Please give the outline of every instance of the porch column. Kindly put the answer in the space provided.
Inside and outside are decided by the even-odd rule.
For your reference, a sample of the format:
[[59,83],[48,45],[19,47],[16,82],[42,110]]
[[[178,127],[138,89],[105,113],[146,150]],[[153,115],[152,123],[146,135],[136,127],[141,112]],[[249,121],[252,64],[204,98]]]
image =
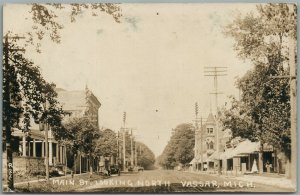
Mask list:
[[42,146],[42,157],[45,157],[45,155],[44,152],[45,154],[44,147],[44,143],[45,145],[44,141],[41,142]]
[[248,154],[248,171],[251,171],[251,161],[250,154]]
[[58,164],[59,162],[59,150],[58,143],[56,143],[56,159],[55,164]]
[[81,159],[81,153],[79,153],[79,161],[80,165],[79,163],[80,174],[81,174],[82,164],[82,159],[81,161],[82,157]]
[[24,156],[26,156],[26,139],[25,135],[23,135],[22,140],[22,156],[26,157]]
[[62,165],[63,163],[63,154],[62,156],[63,152],[63,148],[64,147],[60,146],[60,150],[59,155],[60,153],[59,157],[59,161]]
[[52,145],[52,141],[49,141],[49,165],[52,165],[53,163],[52,158],[53,160],[53,156]]
[[29,139],[28,144],[28,156],[31,156],[31,141]]
[[67,162],[68,164],[67,159],[67,148],[65,144],[64,149],[64,155],[63,159],[64,157],[64,162],[66,166],[68,165]]
[[223,159],[223,166],[224,174],[227,175],[227,167],[228,167],[227,163],[227,159]]
[[33,137],[33,157],[36,157],[36,142],[34,141],[36,141]]

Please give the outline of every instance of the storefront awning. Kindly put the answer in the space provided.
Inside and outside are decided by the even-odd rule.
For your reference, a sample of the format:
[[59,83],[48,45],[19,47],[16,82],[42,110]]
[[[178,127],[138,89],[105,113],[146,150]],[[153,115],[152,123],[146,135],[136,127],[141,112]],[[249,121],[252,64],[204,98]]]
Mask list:
[[220,156],[220,159],[229,159],[233,157],[232,153],[234,149],[235,148],[230,148],[226,150],[225,149],[225,153],[224,151]]
[[230,148],[226,150],[222,155],[221,153],[221,159],[228,159],[236,157],[240,157],[247,156],[249,154],[259,151],[260,142],[251,142],[250,140],[246,140],[241,142],[234,148]]
[[234,157],[246,156],[246,155],[259,151],[260,143],[258,142],[251,142],[250,140],[246,140],[242,142],[237,145],[237,147],[233,150],[235,150],[233,156],[234,154]]
[[223,153],[224,152],[219,152],[215,151],[209,158],[211,160],[218,160],[222,159],[221,156]]

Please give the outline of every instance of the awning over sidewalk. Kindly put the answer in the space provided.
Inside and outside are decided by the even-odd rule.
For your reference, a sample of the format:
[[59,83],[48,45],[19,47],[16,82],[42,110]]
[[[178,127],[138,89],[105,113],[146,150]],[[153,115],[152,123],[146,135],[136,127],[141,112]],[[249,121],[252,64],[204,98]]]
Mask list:
[[202,162],[204,163],[208,161],[212,161],[208,158],[207,153],[203,153],[202,155],[198,155],[196,159],[195,157],[189,164],[194,164],[198,163],[196,162],[201,163],[201,159],[203,156]]
[[218,160],[222,159],[221,156],[223,153],[224,152],[219,152],[215,151],[209,158],[211,160]]
[[259,151],[260,143],[258,142],[252,142],[248,139],[238,144],[236,148],[233,150],[235,150],[234,153],[234,157],[247,156],[249,154]]
[[259,151],[260,143],[258,142],[251,142],[250,140],[246,140],[241,142],[234,148],[230,148],[226,150],[223,154],[221,154],[220,158],[223,159],[228,159],[236,157],[240,157],[247,156],[249,154]]
[[220,156],[220,159],[229,159],[233,157],[233,154],[232,156],[234,148],[230,148],[226,150],[225,149],[225,153],[224,151]]

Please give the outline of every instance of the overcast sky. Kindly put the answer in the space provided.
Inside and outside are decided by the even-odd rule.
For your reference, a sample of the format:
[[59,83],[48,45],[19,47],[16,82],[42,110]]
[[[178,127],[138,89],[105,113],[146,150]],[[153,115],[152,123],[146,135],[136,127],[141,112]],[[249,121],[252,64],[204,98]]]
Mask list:
[[[42,40],[42,54],[37,54],[34,50],[28,49],[26,55],[41,67],[42,73],[46,80],[56,83],[58,87],[68,90],[84,90],[86,85],[98,98],[102,104],[99,113],[100,126],[107,127],[117,131],[121,126],[123,112],[127,111],[127,126],[134,128],[138,139],[150,147],[157,157],[161,152],[170,138],[171,130],[181,123],[192,122],[194,115],[194,103],[198,102],[201,115],[205,118],[209,114],[211,101],[214,108],[213,97],[208,93],[213,92],[213,78],[204,77],[204,66],[228,66],[228,75],[219,79],[219,88],[224,94],[219,97],[219,107],[228,101],[227,96],[232,95],[238,96],[238,90],[234,87],[235,78],[244,74],[251,66],[247,63],[237,58],[236,53],[233,49],[233,40],[222,35],[222,27],[232,21],[238,10],[243,13],[255,10],[255,5],[249,4],[121,4],[122,14],[121,23],[116,23],[110,15],[104,13],[95,18],[85,11],[77,17],[76,23],[71,23],[68,10],[61,11],[57,13],[59,20],[64,22],[64,28],[61,32],[62,37],[61,44],[55,44],[48,39]],[[4,32],[8,30],[21,34],[30,30],[32,23],[24,18],[32,17],[28,12],[28,6],[16,5],[9,5],[4,8]]]

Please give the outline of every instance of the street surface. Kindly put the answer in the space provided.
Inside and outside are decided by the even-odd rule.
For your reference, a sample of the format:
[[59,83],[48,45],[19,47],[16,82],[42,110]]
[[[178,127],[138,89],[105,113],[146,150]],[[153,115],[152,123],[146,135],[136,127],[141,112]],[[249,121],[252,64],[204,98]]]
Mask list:
[[113,176],[107,179],[90,182],[81,182],[82,187],[76,192],[202,192],[200,191],[209,192],[257,192],[288,192],[289,189],[266,185],[253,182],[240,181],[212,175],[178,171],[168,170],[153,170],[136,173],[121,174],[121,176]]

